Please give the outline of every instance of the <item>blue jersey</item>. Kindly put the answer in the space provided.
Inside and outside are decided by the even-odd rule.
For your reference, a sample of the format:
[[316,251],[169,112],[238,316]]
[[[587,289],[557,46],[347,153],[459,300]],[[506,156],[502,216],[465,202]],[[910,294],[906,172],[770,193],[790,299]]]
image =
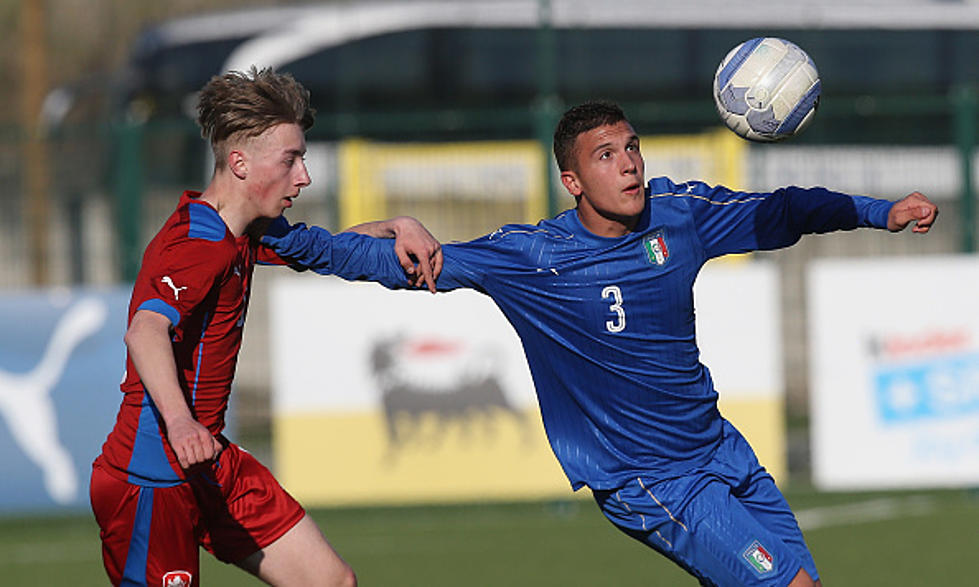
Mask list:
[[[647,204],[634,231],[617,239],[597,236],[583,227],[575,209],[534,225],[508,225],[472,242],[443,245],[444,267],[438,282],[439,291],[470,287],[491,297],[518,333],[532,374],[549,443],[574,488],[615,489],[636,475],[670,478],[708,462],[722,437],[722,421],[710,372],[700,361],[695,334],[693,283],[706,260],[726,254],[781,248],[795,243],[803,234],[853,229],[862,226],[884,228],[892,202],[822,190],[786,187],[771,193],[745,193],[695,182],[676,184],[664,177],[649,181]],[[351,279],[370,278],[391,287],[404,287],[405,281],[389,240],[349,237],[342,246],[323,230],[284,226],[264,240],[281,256],[301,266]]]

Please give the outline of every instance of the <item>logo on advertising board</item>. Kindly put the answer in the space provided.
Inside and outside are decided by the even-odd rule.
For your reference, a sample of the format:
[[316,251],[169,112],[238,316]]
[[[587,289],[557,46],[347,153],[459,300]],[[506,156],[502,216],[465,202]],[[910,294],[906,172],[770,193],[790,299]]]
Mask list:
[[892,337],[874,342],[877,358],[887,361],[878,365],[873,376],[873,386],[879,418],[886,424],[892,424],[945,418],[979,413],[979,353],[966,352],[969,340],[968,336],[955,333],[935,333],[914,337],[913,344],[907,337],[903,340]]
[[509,418],[523,430],[527,424],[521,411],[509,400],[500,376],[499,353],[495,346],[470,347],[462,340],[434,337],[392,336],[375,340],[370,351],[370,364],[381,394],[381,409],[384,415],[388,437],[389,458],[412,444],[438,445],[446,440],[449,427],[469,431],[479,426],[492,435],[492,423],[499,417]]
[[773,557],[758,541],[755,541],[743,552],[742,556],[757,573],[762,574],[766,574],[772,571],[774,567],[774,562]]
[[104,301],[95,297],[87,297],[75,302],[62,313],[50,333],[44,332],[39,356],[29,356],[30,371],[8,370],[5,365],[0,368],[0,432],[5,419],[8,423],[7,430],[19,450],[37,466],[43,476],[43,484],[50,499],[61,505],[70,504],[78,499],[79,480],[69,447],[59,428],[57,417],[59,407],[55,393],[65,383],[64,379],[74,357],[103,328],[107,320],[108,308]]

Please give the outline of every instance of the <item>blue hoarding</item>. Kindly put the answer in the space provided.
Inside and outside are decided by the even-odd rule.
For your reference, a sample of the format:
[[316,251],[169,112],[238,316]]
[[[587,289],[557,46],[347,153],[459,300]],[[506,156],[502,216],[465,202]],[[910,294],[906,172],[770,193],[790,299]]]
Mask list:
[[88,484],[92,463],[113,424],[120,400],[119,384],[125,365],[124,333],[130,288],[57,290],[0,295],[0,462],[3,468],[3,481],[0,485],[0,512],[76,509],[88,508]]

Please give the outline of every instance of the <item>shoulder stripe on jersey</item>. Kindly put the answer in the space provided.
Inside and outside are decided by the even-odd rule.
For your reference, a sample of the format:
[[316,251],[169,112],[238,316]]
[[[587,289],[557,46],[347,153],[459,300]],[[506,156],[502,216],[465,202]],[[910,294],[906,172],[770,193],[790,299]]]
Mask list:
[[685,198],[693,198],[707,203],[713,205],[724,206],[736,204],[745,204],[761,200],[765,200],[770,194],[757,194],[746,197],[720,201],[711,199],[705,196],[691,193],[663,193],[659,194],[650,194],[649,199],[670,197]]
[[547,229],[509,229],[499,228],[490,234],[490,238],[500,238],[512,234],[530,234],[547,233]]
[[173,326],[177,326],[180,321],[180,315],[178,311],[170,305],[161,299],[157,298],[153,298],[145,301],[136,310],[149,310],[163,315],[168,318]]
[[188,207],[190,219],[190,225],[188,235],[191,238],[198,238],[215,242],[223,240],[226,234],[227,228],[224,222],[216,211],[208,205],[201,203],[190,203]]
[[500,228],[489,235],[489,239],[498,239],[513,234],[546,234],[552,237],[561,238],[568,240],[574,240],[574,234],[564,235],[556,234],[544,228],[528,229],[524,228],[518,229],[517,228],[509,229]]

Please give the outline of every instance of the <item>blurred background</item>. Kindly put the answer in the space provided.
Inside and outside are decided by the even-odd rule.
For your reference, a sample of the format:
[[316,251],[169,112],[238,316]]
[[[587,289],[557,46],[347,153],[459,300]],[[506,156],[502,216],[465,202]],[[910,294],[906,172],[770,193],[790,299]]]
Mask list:
[[[574,204],[559,188],[550,154],[550,134],[565,108],[596,97],[617,100],[642,136],[647,175],[702,180],[757,192],[794,184],[897,199],[917,189],[940,205],[941,219],[928,236],[865,231],[806,238],[789,249],[710,264],[697,294],[700,307],[702,348],[718,382],[724,413],[743,427],[782,487],[815,492],[974,488],[979,480],[979,330],[969,297],[979,283],[975,255],[975,175],[979,69],[979,3],[971,0],[637,1],[520,0],[379,2],[2,0],[0,10],[0,124],[0,324],[0,454],[14,473],[0,492],[0,514],[85,512],[88,466],[113,423],[124,356],[125,307],[143,248],[175,206],[181,190],[204,188],[213,162],[193,122],[197,91],[212,75],[256,64],[290,72],[310,89],[318,120],[307,136],[312,181],[289,217],[336,230],[361,221],[406,214],[418,217],[442,241],[471,239],[509,222],[535,222]],[[268,464],[305,505],[325,507],[566,500],[571,495],[540,435],[539,418],[517,344],[492,306],[462,298],[432,310],[414,294],[387,299],[373,290],[258,268],[232,403],[231,435]],[[714,71],[730,48],[757,35],[788,38],[810,53],[822,78],[822,99],[813,125],[784,144],[747,144],[722,127],[710,95]],[[376,353],[389,353],[400,377],[423,381],[433,393],[448,393],[475,370],[501,380],[507,405],[525,416],[521,424],[489,404],[473,406],[478,418],[448,421],[443,413],[423,414],[410,435],[392,436],[401,417],[387,407]],[[489,463],[476,486],[439,485],[465,463]],[[346,350],[355,354],[317,373],[304,367]],[[365,314],[344,323],[359,300],[378,295]],[[397,323],[398,315],[430,311],[431,321]],[[327,460],[344,439],[355,440],[339,461]],[[315,468],[350,471],[349,475],[310,473]],[[504,362],[486,363],[484,347]]]

